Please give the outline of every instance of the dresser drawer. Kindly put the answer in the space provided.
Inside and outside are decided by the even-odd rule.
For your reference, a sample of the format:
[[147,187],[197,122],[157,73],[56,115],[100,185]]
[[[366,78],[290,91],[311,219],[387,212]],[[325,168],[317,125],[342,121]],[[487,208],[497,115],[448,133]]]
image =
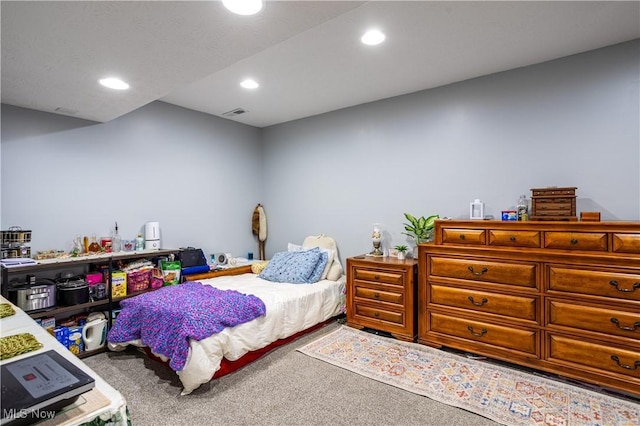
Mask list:
[[549,290],[573,293],[589,294],[589,295],[609,297],[628,300],[640,301],[640,273],[636,274],[619,272],[611,272],[582,269],[574,269],[557,266],[548,266],[549,272]]
[[472,290],[460,288],[436,285],[430,285],[430,298],[429,303],[452,307],[461,308],[479,312],[484,312],[516,318],[535,321],[537,316],[537,303],[538,299],[535,297],[515,296],[491,292]]
[[364,317],[368,319],[377,320],[402,326],[404,325],[404,312],[398,311],[388,310],[373,306],[357,303],[355,305],[355,317]]
[[614,309],[609,309],[583,305],[574,304],[558,300],[547,299],[548,321],[551,326],[556,325],[569,327],[601,333],[608,335],[616,335],[640,340],[640,309],[636,309],[637,313]]
[[567,209],[561,210],[553,210],[549,209],[545,210],[545,209],[534,208],[532,216],[537,217],[560,217],[564,216],[569,217],[573,217],[574,215],[573,211]]
[[549,200],[545,199],[538,199],[536,205],[536,210],[537,214],[541,214],[546,211],[566,211],[571,212],[572,204],[571,200],[559,199],[554,200],[552,199]]
[[369,299],[375,301],[385,302],[400,305],[400,308],[404,306],[404,292],[396,292],[380,288],[370,288],[357,285],[354,288],[354,298]]
[[607,234],[605,233],[568,232],[544,232],[544,248],[556,249],[575,250],[600,251],[607,251]]
[[537,355],[537,333],[534,331],[502,326],[438,313],[430,312],[430,330],[436,332],[465,339]]
[[476,245],[485,245],[486,241],[486,230],[480,229],[451,228],[442,228],[442,244],[453,244]]
[[375,270],[360,268],[354,268],[354,279],[373,282],[383,283],[400,286],[404,286],[404,274],[400,271],[393,270],[375,269]]
[[612,248],[614,252],[625,253],[640,253],[640,234],[613,233],[613,246]]
[[527,247],[537,248],[540,247],[541,240],[539,231],[513,231],[491,230],[489,232],[489,245],[496,246]]
[[531,188],[533,198],[534,197],[552,197],[571,196],[575,196],[576,187],[549,187],[545,188]]
[[550,197],[546,198],[542,197],[536,197],[535,199],[537,207],[543,204],[562,204],[571,207],[576,197],[565,197],[559,196],[561,197]]
[[431,256],[429,259],[429,277],[455,278],[483,282],[511,285],[534,288],[536,287],[536,264],[516,263],[508,263],[484,261],[468,259],[460,259]]
[[626,349],[585,341],[581,341],[566,337],[551,334],[548,336],[549,358],[550,361],[556,361],[567,362],[587,367],[619,374],[626,377],[630,377],[640,379],[640,351]]

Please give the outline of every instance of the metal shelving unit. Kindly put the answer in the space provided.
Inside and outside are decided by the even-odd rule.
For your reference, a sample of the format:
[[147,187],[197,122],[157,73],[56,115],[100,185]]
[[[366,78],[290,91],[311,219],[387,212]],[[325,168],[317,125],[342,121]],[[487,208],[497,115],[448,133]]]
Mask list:
[[[70,306],[59,306],[39,311],[26,312],[30,317],[35,319],[87,311],[93,308],[103,307],[108,313],[108,327],[112,327],[112,312],[121,300],[155,290],[149,289],[129,294],[122,297],[113,298],[111,290],[111,273],[117,269],[120,263],[144,258],[153,259],[178,253],[180,249],[159,249],[153,250],[97,254],[71,258],[41,260],[36,263],[9,267],[2,266],[0,286],[2,295],[8,299],[8,288],[12,280],[24,280],[27,274],[33,274],[41,278],[52,278],[58,272],[68,269],[80,269],[86,274],[92,267],[101,266],[106,266],[110,276],[107,282],[107,292],[108,298]],[[101,352],[107,349],[102,348],[97,350],[84,352],[78,355],[81,359]]]

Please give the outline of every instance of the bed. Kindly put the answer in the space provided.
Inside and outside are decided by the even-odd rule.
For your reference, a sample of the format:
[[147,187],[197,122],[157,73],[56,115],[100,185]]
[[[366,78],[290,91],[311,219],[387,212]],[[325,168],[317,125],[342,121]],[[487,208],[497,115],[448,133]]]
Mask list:
[[[156,347],[142,332],[139,339],[123,340],[120,326],[127,321],[119,322],[123,315],[133,316],[126,309],[131,309],[125,302],[121,313],[109,334],[108,343],[111,350],[122,350],[131,345],[144,348],[154,356],[170,364],[179,377],[183,387],[182,394],[187,395],[203,384],[209,382],[220,369],[223,362],[233,362],[272,347],[343,313],[345,309],[345,279],[333,240],[322,235],[306,238],[301,246],[289,244],[287,252],[276,253],[264,270],[259,273],[246,273],[239,275],[219,277],[186,282],[175,287],[193,288],[199,291],[239,293],[250,298],[251,308],[260,311],[255,298],[264,303],[264,314],[233,326],[225,327],[211,335],[201,339],[188,338],[188,350],[184,363],[177,363],[168,356],[152,351],[149,346]],[[325,264],[317,263],[315,271],[322,266],[319,280],[307,283],[298,283],[295,277],[289,282],[291,269],[298,269],[299,264],[288,262],[278,262],[282,258],[300,259],[302,255],[313,258],[312,253],[322,252],[318,259],[326,259]],[[157,298],[168,297],[163,294],[168,288],[163,288],[151,293]],[[272,281],[274,271],[279,279]],[[151,334],[155,333],[151,322]],[[137,296],[126,301],[143,297]]]

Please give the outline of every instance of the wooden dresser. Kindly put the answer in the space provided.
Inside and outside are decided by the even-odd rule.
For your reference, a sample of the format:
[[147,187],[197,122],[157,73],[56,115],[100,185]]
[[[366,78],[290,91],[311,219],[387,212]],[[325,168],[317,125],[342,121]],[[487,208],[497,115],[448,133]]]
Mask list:
[[363,255],[347,259],[347,325],[361,329],[365,327],[386,332],[401,340],[414,341],[417,333],[416,288],[417,283],[418,263],[415,259],[400,260],[389,257],[368,257]]
[[435,223],[435,243],[419,245],[418,342],[436,347],[447,346],[511,362],[624,391],[640,396],[640,222],[552,222],[450,221],[440,220]]

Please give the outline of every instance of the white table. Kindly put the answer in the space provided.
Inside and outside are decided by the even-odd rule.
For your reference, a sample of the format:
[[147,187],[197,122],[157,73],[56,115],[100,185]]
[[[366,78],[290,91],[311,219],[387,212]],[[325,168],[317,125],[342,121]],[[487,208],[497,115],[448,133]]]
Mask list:
[[126,402],[123,396],[92,370],[81,360],[60,343],[47,331],[35,322],[29,315],[0,295],[0,303],[10,303],[16,312],[14,315],[0,319],[0,338],[21,333],[31,333],[39,342],[43,344],[43,348],[5,360],[0,360],[0,365],[43,352],[50,350],[54,350],[71,362],[95,380],[95,388],[80,397],[78,401],[60,412],[54,418],[38,424],[39,426],[60,425],[80,425],[99,417],[105,420],[109,419],[117,426],[127,426],[127,417]]

